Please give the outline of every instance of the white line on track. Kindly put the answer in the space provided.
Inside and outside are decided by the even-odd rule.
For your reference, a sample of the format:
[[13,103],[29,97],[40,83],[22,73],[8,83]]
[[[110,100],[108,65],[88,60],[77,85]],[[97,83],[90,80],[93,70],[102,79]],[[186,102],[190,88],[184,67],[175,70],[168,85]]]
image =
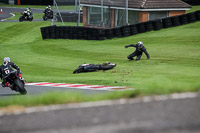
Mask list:
[[[12,13],[10,13],[12,16],[8,18],[14,17],[16,15]],[[1,21],[4,21],[8,19],[7,17],[6,19],[2,19]]]
[[52,111],[64,109],[71,109],[82,108],[99,107],[104,106],[121,105],[126,104],[143,103],[147,103],[155,101],[162,101],[180,99],[195,98],[199,96],[199,95],[198,91],[197,93],[188,92],[186,93],[179,93],[168,95],[152,96],[148,96],[140,98],[129,99],[111,100],[94,102],[80,103],[71,104],[53,105],[48,106],[32,107],[25,108],[24,110],[16,110],[13,112],[7,112],[0,110],[0,116],[7,115],[19,115],[24,113],[29,114],[29,113],[42,112]]

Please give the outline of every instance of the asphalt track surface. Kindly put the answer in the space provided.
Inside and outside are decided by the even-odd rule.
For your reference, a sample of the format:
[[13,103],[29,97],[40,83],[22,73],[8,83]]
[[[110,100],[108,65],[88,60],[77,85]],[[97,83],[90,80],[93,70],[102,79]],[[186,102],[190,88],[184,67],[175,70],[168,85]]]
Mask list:
[[[26,8],[15,8],[11,7],[13,8],[9,7],[1,7],[0,5],[0,10],[1,8],[3,10],[3,14],[0,14],[0,22],[20,22],[17,20],[6,20],[4,19],[9,18],[13,16],[12,13],[18,12],[19,13],[23,12]],[[44,9],[31,9],[31,10],[33,14],[36,13],[43,13]],[[61,12],[74,12],[76,11],[66,10],[61,10]],[[33,21],[43,21],[42,17],[41,19],[33,19]]]
[[[3,11],[3,14],[0,14],[0,22],[20,22],[17,20],[5,20],[3,19],[9,18],[13,16],[12,13],[19,12],[19,13],[23,12],[26,8],[17,8],[5,7],[1,7],[0,5],[0,9],[4,10]],[[40,9],[32,9],[30,10],[34,13],[43,13],[44,10]],[[40,19],[35,19],[32,21],[43,21],[42,18]]]
[[92,103],[75,104],[67,105],[58,105],[43,107],[39,107],[29,108],[22,112],[17,112],[13,114],[5,115],[0,115],[0,132],[3,133],[200,133],[200,93],[191,93],[189,94],[178,94],[169,96],[149,97],[127,100],[108,101]]
[[[50,92],[58,91],[62,93],[63,91],[67,91],[80,93],[87,94],[96,94],[105,93],[108,91],[98,90],[85,90],[73,88],[69,88],[65,87],[66,88],[60,87],[53,87],[37,86],[32,86],[26,85],[25,87],[27,91],[27,95],[34,95]],[[12,91],[9,87],[5,87],[3,88],[0,83],[0,99],[3,98],[8,98],[12,96],[16,96],[21,95],[18,92],[14,91]]]

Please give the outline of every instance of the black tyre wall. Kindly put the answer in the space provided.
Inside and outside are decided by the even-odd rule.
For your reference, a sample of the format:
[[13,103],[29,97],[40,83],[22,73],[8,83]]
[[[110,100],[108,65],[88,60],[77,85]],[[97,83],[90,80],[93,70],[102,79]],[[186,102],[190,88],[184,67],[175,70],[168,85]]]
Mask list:
[[139,34],[138,29],[136,24],[132,25],[130,25],[130,27],[131,33],[130,31],[131,35],[133,35],[138,34],[138,32]]
[[76,39],[95,40],[101,40],[110,39],[116,37],[124,37],[137,34],[139,33],[143,33],[149,31],[155,30],[159,30],[163,28],[168,28],[173,26],[177,26],[193,22],[198,21],[200,20],[200,11],[197,11],[192,13],[166,18],[149,21],[137,24],[129,25],[110,29],[98,28],[79,27],[73,26],[56,26],[42,27],[41,30],[42,38],[45,39]]
[[114,31],[114,37],[122,37],[121,27],[116,27],[118,28],[114,28],[113,33]]
[[155,30],[159,30],[163,28],[163,25],[160,19],[155,19],[157,20],[153,20],[154,31]]
[[139,23],[138,25],[137,23],[138,32],[141,33],[147,32],[147,30],[145,26],[145,23]]
[[180,16],[173,16],[175,17],[171,17],[172,25],[175,26],[180,26],[181,24],[179,17]]
[[130,27],[129,25],[127,26],[123,26],[121,27],[122,35],[122,36],[126,37],[124,36],[130,36],[131,34],[130,30],[131,32]]
[[188,24],[188,18],[187,14],[183,14],[185,15],[181,15],[179,16],[181,24],[184,25],[184,24]]
[[162,19],[163,26],[164,28],[168,28],[173,26],[172,23],[171,18],[169,17],[165,18]]
[[151,31],[154,30],[153,21],[149,21],[145,23],[146,29],[147,31]]
[[200,21],[200,10],[198,11],[196,11],[195,14],[197,20]]
[[188,18],[188,21],[189,23],[194,22],[198,21],[197,20],[195,13],[196,12],[191,12],[193,13],[189,13],[187,14]]

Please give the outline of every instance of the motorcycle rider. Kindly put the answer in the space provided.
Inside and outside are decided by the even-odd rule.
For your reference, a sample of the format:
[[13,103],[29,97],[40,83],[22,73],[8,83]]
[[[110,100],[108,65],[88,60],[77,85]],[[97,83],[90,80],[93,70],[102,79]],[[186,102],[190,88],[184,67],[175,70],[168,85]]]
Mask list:
[[51,6],[49,4],[44,11],[45,15],[46,14],[52,15],[53,13],[52,9],[51,11]]
[[141,57],[144,51],[145,55],[146,53],[147,59],[150,59],[150,57],[146,49],[143,45],[143,43],[144,42],[140,41],[136,44],[134,44],[126,45],[125,48],[131,47],[135,47],[137,49],[127,57],[129,60],[134,60],[133,56],[134,57],[137,56],[136,61],[140,60]]
[[22,78],[22,75],[20,69],[15,63],[11,62],[10,63],[10,58],[9,57],[5,57],[4,60],[3,64],[0,66],[0,77],[2,81],[2,86],[5,87],[9,87],[10,85],[10,83],[6,81],[5,77],[11,72],[14,71],[13,68],[17,70],[18,74],[18,77],[21,78]]
[[27,20],[27,17],[30,17],[32,15],[31,8],[26,8],[25,12],[24,10],[24,15]]

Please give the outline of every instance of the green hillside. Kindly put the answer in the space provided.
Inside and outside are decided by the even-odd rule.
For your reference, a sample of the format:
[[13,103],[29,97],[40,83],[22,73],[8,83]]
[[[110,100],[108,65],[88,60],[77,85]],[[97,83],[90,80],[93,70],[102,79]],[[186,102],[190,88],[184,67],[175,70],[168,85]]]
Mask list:
[[[1,50],[0,55],[0,62],[2,62],[5,56],[9,56],[13,62],[19,65],[27,82],[46,82],[69,83],[92,84],[103,85],[126,86],[134,88],[152,90],[163,90],[170,91],[174,89],[179,91],[199,89],[200,85],[200,57],[200,44],[199,46],[200,38],[198,33],[200,29],[200,22],[198,22],[182,26],[159,30],[122,38],[116,38],[111,40],[99,41],[77,40],[67,40],[63,39],[51,40],[42,40],[40,31],[40,27],[48,26],[49,22],[37,22],[9,23],[3,22],[0,27],[0,46]],[[117,67],[112,70],[103,72],[102,71],[90,73],[72,74],[72,73],[81,63],[93,63],[98,64],[108,61],[116,63]],[[136,49],[132,48],[125,49],[124,46],[132,43],[136,43],[139,41],[143,41],[152,59],[147,60],[145,54],[142,57],[141,61],[128,61],[126,57]]]

